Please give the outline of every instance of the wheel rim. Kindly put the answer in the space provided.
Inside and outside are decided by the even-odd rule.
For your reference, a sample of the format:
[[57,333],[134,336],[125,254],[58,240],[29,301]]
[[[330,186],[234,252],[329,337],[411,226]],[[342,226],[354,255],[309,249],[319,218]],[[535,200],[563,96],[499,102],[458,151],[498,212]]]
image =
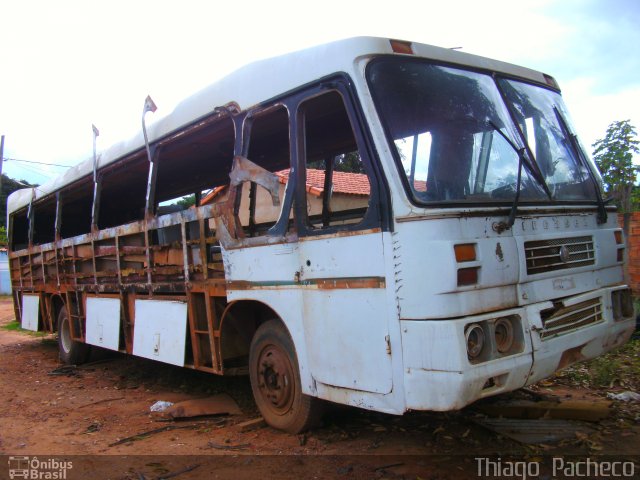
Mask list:
[[69,322],[66,316],[61,323],[59,335],[60,336],[61,344],[63,349],[66,353],[70,352],[71,348],[72,342],[70,331],[70,327]]
[[268,408],[274,413],[278,415],[284,415],[290,411],[295,395],[295,387],[293,379],[293,368],[287,354],[280,348],[275,345],[268,345],[262,350],[258,359],[258,389]]

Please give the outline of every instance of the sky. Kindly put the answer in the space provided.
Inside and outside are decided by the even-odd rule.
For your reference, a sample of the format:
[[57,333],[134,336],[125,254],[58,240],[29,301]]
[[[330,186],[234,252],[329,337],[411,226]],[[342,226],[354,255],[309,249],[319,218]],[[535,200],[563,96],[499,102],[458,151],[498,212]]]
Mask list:
[[352,36],[367,35],[403,39],[465,51],[533,68],[554,76],[559,83],[578,133],[590,154],[593,142],[603,137],[610,122],[627,119],[640,130],[640,0],[457,0],[349,1],[327,0],[317,3],[287,0],[227,2],[184,0],[179,1],[26,1],[4,2],[0,27],[0,134],[5,135],[3,174],[41,184],[66,170],[59,165],[72,165],[93,155],[92,123],[99,129],[98,152],[139,132],[142,109],[146,96],[150,94],[159,108],[155,115],[167,115],[180,100],[238,68],[253,61]]

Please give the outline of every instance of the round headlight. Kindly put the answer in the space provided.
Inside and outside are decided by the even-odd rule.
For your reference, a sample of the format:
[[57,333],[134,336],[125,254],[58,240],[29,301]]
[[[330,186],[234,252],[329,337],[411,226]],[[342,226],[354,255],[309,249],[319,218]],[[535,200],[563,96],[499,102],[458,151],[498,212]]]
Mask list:
[[483,349],[485,342],[485,336],[484,331],[480,325],[476,323],[468,325],[465,331],[465,336],[467,347],[467,351],[469,359],[474,359],[478,357],[481,353]]
[[512,348],[514,340],[514,331],[512,323],[508,318],[499,318],[494,325],[494,332],[497,350],[501,353],[506,353]]

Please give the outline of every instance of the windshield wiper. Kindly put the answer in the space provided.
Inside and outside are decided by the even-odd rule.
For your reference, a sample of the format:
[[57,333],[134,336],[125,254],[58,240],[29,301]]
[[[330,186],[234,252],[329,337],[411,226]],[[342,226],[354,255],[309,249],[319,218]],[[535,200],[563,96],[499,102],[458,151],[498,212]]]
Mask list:
[[557,120],[561,127],[563,135],[568,139],[575,154],[586,169],[591,180],[594,186],[598,207],[598,211],[597,222],[600,224],[606,223],[608,216],[606,209],[606,201],[603,199],[599,184],[595,178],[583,151],[580,146],[576,135],[571,132],[566,121],[560,112],[558,108],[554,105],[553,109],[556,116]]
[[[539,184],[547,195],[550,201],[553,201],[553,196],[545,180],[545,177],[536,161],[525,136],[521,128],[513,108],[512,104],[507,97],[501,85],[498,77],[496,73],[493,73],[493,79],[495,84],[505,105],[507,106],[507,110],[518,135],[523,143],[524,147],[524,152],[528,153],[523,160],[528,164],[528,170],[533,177]],[[520,151],[511,140],[510,142],[505,135],[491,120],[490,123],[510,144],[516,151]]]
[[[526,153],[526,147],[519,148],[493,121],[489,120],[488,123],[496,132],[500,134],[518,155],[518,171],[515,196],[509,215],[507,223],[502,227],[506,230],[511,228],[515,222],[521,189],[522,167],[527,158]],[[542,186],[551,199],[551,196],[546,183],[542,182]]]

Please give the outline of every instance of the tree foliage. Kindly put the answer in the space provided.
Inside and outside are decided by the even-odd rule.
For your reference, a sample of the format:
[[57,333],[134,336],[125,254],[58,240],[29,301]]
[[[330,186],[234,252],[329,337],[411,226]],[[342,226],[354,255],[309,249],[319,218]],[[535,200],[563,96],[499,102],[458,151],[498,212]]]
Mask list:
[[[334,169],[335,171],[351,173],[366,173],[363,163],[358,152],[354,151],[336,156],[334,162]],[[324,159],[308,163],[307,168],[326,170],[326,163]]]
[[593,145],[593,157],[601,173],[605,185],[606,193],[614,199],[620,210],[624,213],[630,213],[636,205],[637,195],[633,195],[634,185],[640,168],[633,163],[633,155],[640,153],[640,141],[637,140],[635,127],[628,120],[612,122],[607,129],[605,137],[596,141]]
[[191,195],[185,196],[180,199],[175,203],[185,209],[195,205],[195,195]]
[[358,152],[354,151],[340,156],[336,158],[335,169],[337,171],[353,173],[365,173],[364,166]]

